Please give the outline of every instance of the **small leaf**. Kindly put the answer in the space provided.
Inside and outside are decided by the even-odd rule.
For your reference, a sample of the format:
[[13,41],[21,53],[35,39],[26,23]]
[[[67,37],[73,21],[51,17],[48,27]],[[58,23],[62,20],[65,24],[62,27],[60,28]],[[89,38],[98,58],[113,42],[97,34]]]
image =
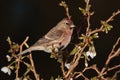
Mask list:
[[96,34],[93,34],[93,38],[99,38],[99,37],[98,33],[94,33]]
[[55,54],[53,53],[51,53],[50,58],[55,58]]
[[15,44],[11,47],[17,52],[19,51],[19,45],[17,44]]
[[94,12],[91,12],[90,14],[91,16],[94,15]]
[[15,67],[13,66],[8,67],[12,70],[14,70]]
[[91,7],[91,5],[87,5],[86,8],[86,12],[90,12],[89,11]]
[[64,6],[62,7],[67,8],[68,7],[66,3],[64,2],[66,1],[61,1],[61,3],[59,3],[59,6]]
[[87,37],[83,34],[80,35],[82,36],[78,38],[81,40],[83,40]]
[[58,58],[57,62],[61,63],[63,60],[62,58]]
[[92,40],[93,38],[93,36],[90,36],[89,39]]
[[5,40],[9,43],[10,46],[12,43],[10,37],[8,36],[9,37]]
[[108,31],[112,30],[110,29],[114,27],[113,26],[104,21],[101,21],[102,25],[104,26],[103,30],[107,35]]
[[18,44],[15,44],[11,47],[14,49],[16,49],[18,46]]
[[84,16],[86,16],[86,12],[87,14],[86,10],[80,7],[79,8],[79,9]]
[[97,80],[97,77],[96,76],[91,79],[93,80]]
[[50,80],[54,80],[54,78],[55,77],[51,76]]
[[76,52],[77,54],[78,48],[79,47],[75,47],[70,53],[70,55],[74,55]]
[[8,52],[11,53],[14,51],[11,49],[9,49]]
[[63,80],[60,76],[59,74],[58,77],[54,80]]

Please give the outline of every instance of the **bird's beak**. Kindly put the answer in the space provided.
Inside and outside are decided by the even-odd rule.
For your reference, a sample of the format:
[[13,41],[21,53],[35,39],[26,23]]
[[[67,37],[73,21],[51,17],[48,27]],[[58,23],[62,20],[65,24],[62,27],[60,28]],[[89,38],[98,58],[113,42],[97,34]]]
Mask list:
[[72,28],[74,28],[76,26],[72,24],[72,25],[69,26]]

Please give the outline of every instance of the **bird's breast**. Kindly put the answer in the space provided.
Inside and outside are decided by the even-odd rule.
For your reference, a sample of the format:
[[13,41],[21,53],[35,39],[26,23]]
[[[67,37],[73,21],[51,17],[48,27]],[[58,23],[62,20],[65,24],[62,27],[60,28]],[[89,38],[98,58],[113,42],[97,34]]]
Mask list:
[[63,49],[67,47],[66,46],[70,43],[72,34],[72,31],[70,30],[68,31],[66,31],[66,33],[62,42],[61,41],[61,46],[63,46],[62,50]]

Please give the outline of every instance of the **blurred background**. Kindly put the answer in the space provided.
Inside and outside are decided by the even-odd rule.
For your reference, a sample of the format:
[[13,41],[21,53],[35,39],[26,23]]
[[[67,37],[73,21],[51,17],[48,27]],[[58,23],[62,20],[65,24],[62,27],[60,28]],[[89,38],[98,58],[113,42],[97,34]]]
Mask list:
[[[30,37],[28,43],[30,45],[34,44],[37,40],[45,34],[53,27],[62,19],[66,17],[64,8],[59,6],[60,0],[41,0],[43,1],[37,0],[0,0],[0,68],[9,64],[5,56],[8,54],[9,46],[6,40],[9,35],[13,41],[20,44],[28,35]],[[96,62],[100,68],[103,67],[105,61],[108,55],[112,48],[112,46],[116,41],[119,36],[120,38],[120,15],[116,16],[114,21],[110,22],[111,25],[113,25],[113,29],[107,34],[103,33],[100,33],[100,38],[95,40],[95,45],[97,53],[97,56],[89,63],[92,64]],[[120,9],[120,0],[114,0],[116,1],[110,0],[91,0],[92,9],[90,9],[96,13],[91,17],[91,25],[92,29],[95,29],[100,27],[100,20],[105,20],[109,18],[112,14],[114,12]],[[36,51],[38,52],[33,52],[33,57],[35,64],[37,72],[38,73],[40,74],[41,78],[45,78],[43,79],[48,80],[52,76],[56,77],[61,74],[60,68],[60,64],[56,62],[56,60],[50,58],[50,54],[40,51]],[[66,0],[67,5],[68,4],[72,18],[72,19],[77,27],[74,31],[74,32],[71,43],[77,43],[76,38],[76,31],[80,29],[80,34],[84,32],[86,28],[86,19],[78,9],[78,7],[83,7],[84,9],[85,5],[84,0]],[[7,75],[0,71],[0,79],[3,80],[14,80],[15,76],[14,73],[10,76]],[[110,65],[111,67],[114,63],[115,65],[119,63],[120,63],[120,57],[119,57],[115,59],[114,59]],[[109,76],[113,75],[112,71],[109,75]],[[68,47],[69,49],[69,46],[74,46],[70,44]],[[78,69],[79,71],[79,66]]]

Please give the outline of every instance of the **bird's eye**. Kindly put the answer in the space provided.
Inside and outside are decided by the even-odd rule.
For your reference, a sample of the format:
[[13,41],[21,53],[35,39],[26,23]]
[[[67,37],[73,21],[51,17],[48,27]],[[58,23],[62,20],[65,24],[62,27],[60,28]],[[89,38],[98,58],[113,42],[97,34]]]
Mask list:
[[69,25],[68,21],[67,23],[66,21],[66,25]]
[[68,21],[65,22],[66,25],[70,25]]

